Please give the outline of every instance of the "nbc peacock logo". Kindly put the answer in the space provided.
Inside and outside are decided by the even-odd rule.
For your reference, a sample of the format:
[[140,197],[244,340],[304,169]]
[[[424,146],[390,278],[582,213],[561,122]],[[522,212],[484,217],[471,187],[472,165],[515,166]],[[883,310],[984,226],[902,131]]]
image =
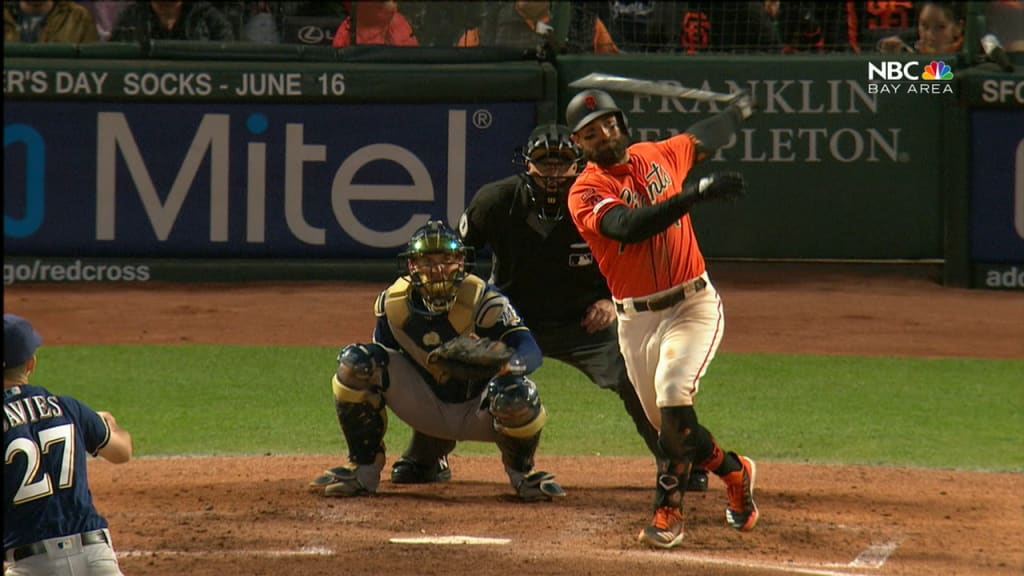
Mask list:
[[950,67],[944,61],[931,61],[929,65],[925,67],[921,77],[922,80],[941,80],[943,81],[952,80],[954,76]]

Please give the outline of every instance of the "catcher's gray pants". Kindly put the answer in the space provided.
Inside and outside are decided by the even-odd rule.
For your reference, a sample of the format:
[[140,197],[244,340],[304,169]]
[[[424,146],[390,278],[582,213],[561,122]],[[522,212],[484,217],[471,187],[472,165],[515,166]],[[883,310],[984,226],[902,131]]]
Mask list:
[[388,372],[389,384],[383,395],[386,406],[400,419],[413,429],[438,438],[465,441],[496,442],[498,434],[494,429],[493,418],[486,408],[481,408],[486,388],[477,396],[461,403],[447,403],[440,400],[434,393],[422,374],[406,356],[397,351],[388,350],[389,358]]

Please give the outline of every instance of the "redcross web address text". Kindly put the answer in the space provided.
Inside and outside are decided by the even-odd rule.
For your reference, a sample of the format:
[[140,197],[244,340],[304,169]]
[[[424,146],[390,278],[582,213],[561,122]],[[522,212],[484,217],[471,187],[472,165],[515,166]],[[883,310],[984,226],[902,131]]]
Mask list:
[[83,264],[81,260],[65,263],[44,263],[38,259],[30,263],[4,264],[4,285],[10,285],[19,282],[144,282],[150,280],[150,269],[148,265],[118,264]]

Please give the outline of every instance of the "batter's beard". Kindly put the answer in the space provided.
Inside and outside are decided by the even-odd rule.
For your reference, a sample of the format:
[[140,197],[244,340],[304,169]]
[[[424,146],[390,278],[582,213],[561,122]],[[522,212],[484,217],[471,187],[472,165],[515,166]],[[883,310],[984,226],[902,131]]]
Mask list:
[[627,139],[623,134],[615,138],[609,140],[607,145],[599,149],[585,152],[585,158],[601,167],[605,167],[623,163],[626,157],[626,152],[628,145]]

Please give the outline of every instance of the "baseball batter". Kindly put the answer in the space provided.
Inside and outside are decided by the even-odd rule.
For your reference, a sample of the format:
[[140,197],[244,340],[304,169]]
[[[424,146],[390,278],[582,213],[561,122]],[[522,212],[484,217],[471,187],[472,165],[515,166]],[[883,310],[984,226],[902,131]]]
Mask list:
[[[387,408],[413,429],[444,440],[494,442],[501,452],[505,470],[518,497],[527,501],[547,500],[565,495],[550,473],[532,470],[546,415],[535,385],[527,376],[542,364],[542,357],[535,339],[505,295],[482,279],[466,272],[466,249],[456,233],[440,221],[432,221],[415,232],[400,258],[407,272],[381,293],[373,307],[377,319],[372,343],[349,345],[341,349],[332,386],[338,420],[349,449],[349,464],[328,470],[309,484],[313,491],[329,496],[345,497],[376,493],[385,461],[384,437],[387,425]],[[502,342],[515,351],[507,372],[492,367],[486,377],[466,378],[449,373],[444,364],[432,361],[444,343],[469,334]]]
[[28,321],[14,314],[4,314],[4,537],[4,576],[121,576],[106,519],[94,507],[87,477],[87,455],[99,456],[116,464],[129,461],[133,451],[131,435],[119,426],[109,412],[97,412],[72,397],[54,394],[41,387],[29,384],[29,378],[37,366],[36,350],[43,340]]
[[688,214],[694,204],[711,199],[733,199],[742,195],[745,184],[740,174],[728,172],[713,174],[696,181],[685,181],[691,167],[724,145],[754,109],[748,95],[739,95],[725,111],[693,125],[686,132],[659,142],[628,143],[626,118],[610,95],[598,89],[579,92],[569,103],[565,114],[575,142],[582,148],[588,164],[572,186],[568,200],[570,214],[608,282],[618,316],[618,336],[627,369],[651,423],[660,430],[659,443],[668,460],[657,472],[653,522],[639,533],[637,540],[655,548],[672,548],[684,539],[681,485],[685,486],[694,463],[714,473],[726,483],[728,496],[726,518],[729,525],[741,532],[753,528],[759,516],[752,495],[756,471],[753,460],[721,449],[712,434],[699,423],[693,404],[700,382],[723,336],[724,318],[720,297],[711,283]]

